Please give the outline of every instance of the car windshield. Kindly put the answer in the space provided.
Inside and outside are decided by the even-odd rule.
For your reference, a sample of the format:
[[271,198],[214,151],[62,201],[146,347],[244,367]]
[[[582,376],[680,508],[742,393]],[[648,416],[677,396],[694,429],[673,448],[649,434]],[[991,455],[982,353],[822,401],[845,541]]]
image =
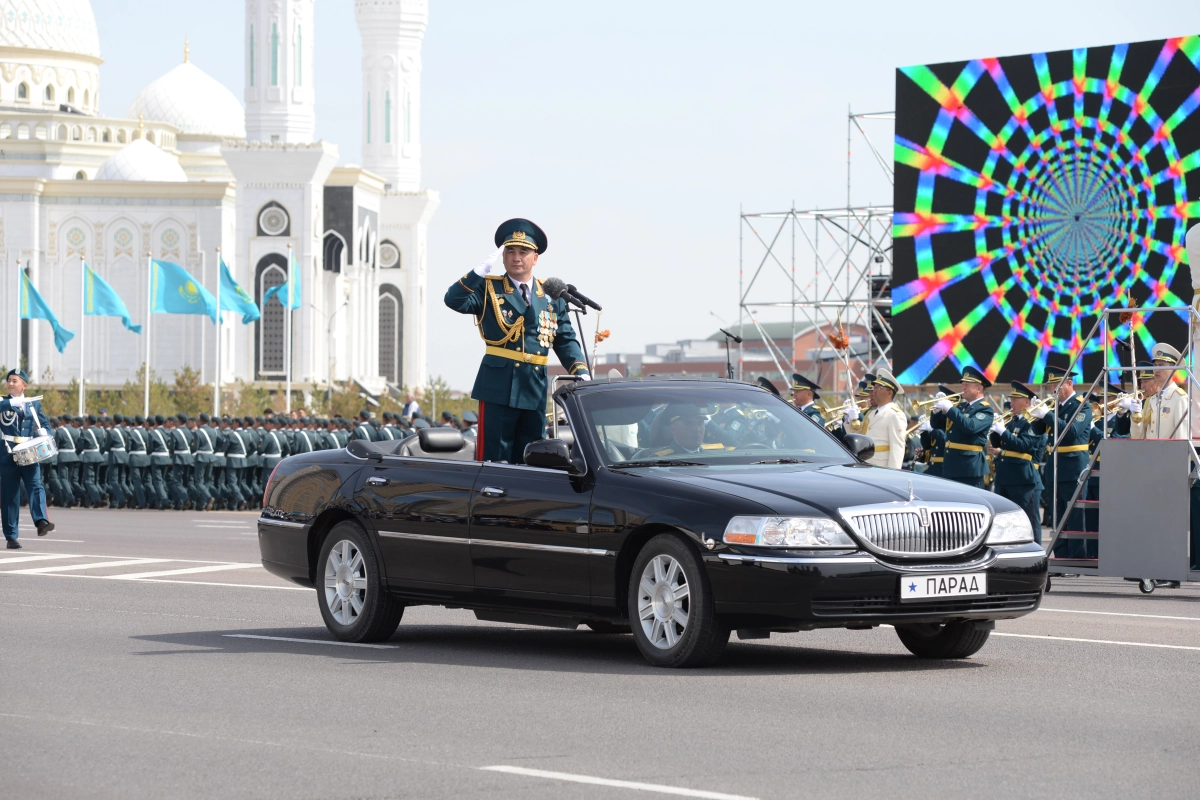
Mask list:
[[844,461],[850,457],[837,440],[796,408],[769,393],[748,387],[692,385],[672,386],[623,386],[579,394],[585,425],[595,434],[607,466],[649,466],[741,464],[767,464]]

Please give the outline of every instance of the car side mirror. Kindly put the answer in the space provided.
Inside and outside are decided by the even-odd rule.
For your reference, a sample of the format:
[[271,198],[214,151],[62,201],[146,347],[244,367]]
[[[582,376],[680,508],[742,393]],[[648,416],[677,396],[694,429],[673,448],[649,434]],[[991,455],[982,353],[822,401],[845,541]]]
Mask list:
[[875,443],[870,437],[860,434],[856,434],[850,433],[845,435],[843,442],[846,447],[857,460],[864,463],[875,455]]
[[526,465],[536,467],[560,470],[575,473],[579,471],[571,459],[570,448],[566,442],[560,439],[544,439],[532,442],[526,446],[524,453],[524,461]]
[[422,450],[427,453],[457,453],[464,447],[466,442],[460,431],[453,428],[421,428],[418,433],[419,444]]

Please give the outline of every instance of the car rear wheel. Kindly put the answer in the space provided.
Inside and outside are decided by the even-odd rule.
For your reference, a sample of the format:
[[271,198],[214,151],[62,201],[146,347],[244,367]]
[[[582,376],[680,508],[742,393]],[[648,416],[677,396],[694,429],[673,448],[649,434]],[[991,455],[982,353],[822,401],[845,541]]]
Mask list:
[[339,640],[349,642],[375,642],[385,640],[394,633],[403,615],[404,605],[385,590],[379,565],[365,532],[354,522],[345,521],[335,525],[326,538],[320,552],[317,574],[319,608],[328,630]]
[[637,556],[633,566],[627,600],[634,639],[643,655],[651,665],[666,667],[695,667],[709,665],[718,659],[727,645],[731,630],[716,616],[711,591],[703,565],[688,544],[674,535],[662,534],[650,540]]
[[969,657],[979,651],[989,638],[990,630],[977,628],[976,623],[972,621],[960,621],[941,624],[929,624],[896,626],[895,630],[904,646],[913,654],[921,658],[940,659],[957,659]]

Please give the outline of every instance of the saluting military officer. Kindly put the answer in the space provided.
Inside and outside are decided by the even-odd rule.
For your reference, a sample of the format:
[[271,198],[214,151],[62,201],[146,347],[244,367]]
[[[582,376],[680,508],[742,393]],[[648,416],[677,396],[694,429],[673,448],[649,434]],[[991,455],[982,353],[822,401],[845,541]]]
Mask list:
[[44,536],[55,527],[48,519],[45,492],[41,479],[41,464],[22,466],[17,464],[11,455],[12,447],[30,438],[48,435],[48,420],[41,408],[39,400],[26,398],[24,393],[29,383],[28,376],[20,368],[7,372],[6,383],[9,394],[0,401],[0,434],[3,438],[3,445],[0,449],[0,516],[8,549],[21,549],[18,539],[21,490],[23,484],[29,498],[29,507],[39,536]]
[[[1044,476],[1045,491],[1057,492],[1052,522],[1061,522],[1071,499],[1078,485],[1078,478],[1089,463],[1090,430],[1092,426],[1092,410],[1074,390],[1073,380],[1064,367],[1046,366],[1046,386],[1055,393],[1056,405],[1053,413],[1057,418],[1059,442],[1055,443],[1055,422],[1045,405],[1030,411],[1038,420],[1033,427],[1034,433],[1047,435],[1047,461]],[[1056,557],[1085,558],[1087,553],[1084,541],[1079,539],[1060,539],[1053,550]],[[1081,510],[1077,505],[1061,530],[1084,531],[1084,522]],[[1054,466],[1054,453],[1057,448],[1057,473]],[[1051,486],[1052,480],[1058,483],[1056,490]]]
[[[511,219],[497,229],[494,240],[499,250],[449,288],[444,298],[446,305],[457,312],[474,316],[486,349],[471,396],[480,402],[477,459],[522,464],[526,445],[544,437],[548,354],[552,348],[568,373],[590,380],[590,373],[563,300],[546,297],[541,281],[532,277],[539,255],[547,251],[547,236],[538,226],[526,219]],[[503,269],[496,265],[502,259]]]
[[1010,399],[1012,416],[1006,425],[997,418],[992,425],[992,442],[1000,450],[995,456],[995,476],[993,488],[996,493],[1018,504],[1027,513],[1037,542],[1041,543],[1040,498],[1043,486],[1037,467],[1046,443],[1046,435],[1033,432],[1033,423],[1024,415],[1037,396],[1030,387],[1018,381],[1011,381]]
[[985,449],[994,418],[994,410],[984,396],[984,391],[993,384],[978,368],[968,365],[962,369],[960,394],[962,399],[956,406],[947,398],[940,398],[933,407],[944,414],[943,426],[946,432],[945,452],[942,477],[977,488],[983,488],[983,478],[988,472]]
[[860,426],[860,431],[875,442],[875,454],[867,462],[872,465],[894,469],[900,469],[903,463],[907,416],[895,401],[895,397],[904,392],[903,388],[889,371],[881,369],[874,380],[871,391],[871,405]]
[[820,400],[819,385],[806,377],[797,373],[792,374],[792,394],[794,406],[804,413],[817,424],[823,427],[826,421],[820,409],[815,405],[815,401]]

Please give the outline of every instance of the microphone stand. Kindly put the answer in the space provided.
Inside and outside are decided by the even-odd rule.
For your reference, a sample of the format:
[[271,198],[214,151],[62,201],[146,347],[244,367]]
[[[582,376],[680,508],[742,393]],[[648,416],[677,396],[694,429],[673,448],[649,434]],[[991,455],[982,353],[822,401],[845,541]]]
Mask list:
[[730,333],[724,329],[720,329],[721,333],[725,335],[726,355],[726,365],[727,379],[734,380],[734,369],[731,362],[730,347],[731,340],[735,341],[740,344],[743,339]]
[[581,347],[583,351],[588,368],[589,373],[595,378],[591,357],[586,344],[584,330],[581,319],[581,315],[586,315],[587,311],[586,307],[582,308],[574,307],[573,303],[568,305],[571,305],[576,319],[576,327]]

